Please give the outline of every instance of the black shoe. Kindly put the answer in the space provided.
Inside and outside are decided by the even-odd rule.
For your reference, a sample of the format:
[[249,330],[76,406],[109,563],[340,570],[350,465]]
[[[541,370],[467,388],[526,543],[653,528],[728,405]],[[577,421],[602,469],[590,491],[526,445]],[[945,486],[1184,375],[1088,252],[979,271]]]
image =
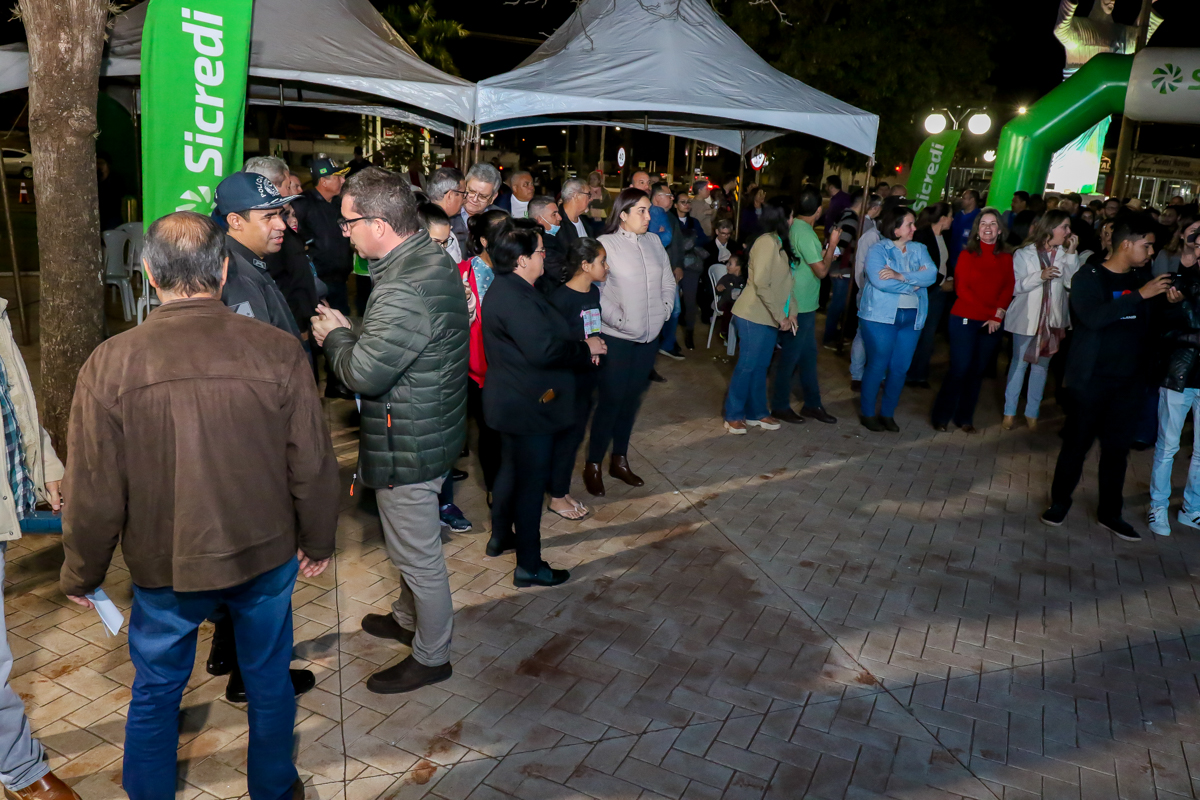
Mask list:
[[1041,521],[1045,524],[1052,527],[1058,527],[1063,523],[1071,506],[1057,503],[1053,503],[1041,516]]
[[1120,539],[1127,541],[1141,541],[1141,536],[1130,524],[1126,522],[1119,516],[1113,517],[1098,517],[1098,521],[1100,526],[1108,530]]
[[570,575],[569,570],[554,569],[544,562],[536,573],[530,573],[518,566],[515,569],[513,582],[515,587],[522,588],[534,586],[555,586],[563,583],[569,579]]
[[215,676],[229,675],[236,668],[236,649],[231,618],[226,616],[216,623],[209,656],[206,665],[206,669],[209,674]]
[[850,387],[852,392],[861,394],[862,388],[862,380],[852,380],[850,383]]
[[905,386],[913,388],[926,389],[930,389],[931,386],[928,380],[907,380]]
[[874,432],[884,432],[886,429],[880,420],[880,418],[875,416],[860,416],[860,422],[867,430]]
[[410,692],[422,687],[450,679],[453,673],[452,667],[449,662],[436,666],[424,666],[411,655],[394,666],[371,675],[367,681],[367,689],[373,693],[388,694]]
[[685,345],[688,350],[694,350],[695,348],[694,332],[691,330],[685,330],[685,334],[684,341]]
[[405,645],[411,647],[416,632],[404,628],[389,614],[367,614],[361,621],[362,630],[370,635],[379,638],[393,640]]
[[450,475],[451,481],[461,481],[467,479],[470,474],[465,471],[457,469],[452,469]]
[[502,538],[494,534],[489,540],[485,550],[486,555],[493,558],[501,556],[503,553],[515,550],[515,540],[511,536]]
[[325,398],[338,399],[342,399],[355,400],[355,393],[339,384],[327,384],[324,394]]
[[667,379],[659,374],[656,370],[652,370],[650,374],[649,378],[651,382],[660,383],[666,383]]
[[936,422],[931,424],[935,431],[942,432],[948,432],[948,423],[938,423]]
[[304,800],[305,796],[305,788],[302,779],[298,778],[293,786],[292,793],[292,800]]
[[822,408],[813,408],[805,406],[801,408],[800,415],[806,418],[810,418],[822,423],[829,424],[837,423],[837,419]]
[[806,420],[789,407],[785,410],[781,411],[772,411],[770,415],[781,421],[792,424],[803,424]]
[[[294,696],[299,697],[314,688],[316,682],[314,674],[310,671],[305,669],[290,669],[290,676],[294,692]],[[234,670],[230,675],[226,691],[226,698],[229,703],[247,703],[247,697],[244,684],[240,670]]]
[[879,420],[886,431],[895,433],[900,431],[900,429],[893,417],[886,417],[880,416]]
[[1140,441],[1134,441],[1130,446],[1131,449],[1137,452],[1142,452],[1154,447],[1154,443],[1148,443]]

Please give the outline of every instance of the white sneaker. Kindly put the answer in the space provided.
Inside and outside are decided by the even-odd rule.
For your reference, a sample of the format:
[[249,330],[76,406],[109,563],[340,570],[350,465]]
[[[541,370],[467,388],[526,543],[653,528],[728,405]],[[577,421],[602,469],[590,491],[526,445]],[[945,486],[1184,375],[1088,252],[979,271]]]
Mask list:
[[1162,507],[1151,506],[1148,515],[1148,526],[1151,532],[1160,536],[1170,536],[1171,531],[1168,512],[1166,508]]
[[771,431],[779,430],[782,426],[778,420],[769,416],[758,420],[746,419],[745,424],[749,427],[759,427],[764,430]]
[[1177,516],[1179,522],[1191,528],[1200,529],[1200,512],[1181,509]]

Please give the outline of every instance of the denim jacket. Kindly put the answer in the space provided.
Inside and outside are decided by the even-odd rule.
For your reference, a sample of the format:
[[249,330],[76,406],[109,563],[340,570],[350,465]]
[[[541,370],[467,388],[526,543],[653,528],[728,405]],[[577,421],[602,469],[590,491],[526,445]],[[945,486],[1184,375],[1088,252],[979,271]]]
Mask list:
[[[895,323],[899,297],[903,294],[915,294],[919,300],[914,328],[922,330],[928,311],[928,301],[926,288],[935,282],[939,274],[937,268],[924,245],[910,241],[903,252],[892,240],[882,239],[869,250],[864,271],[866,281],[859,299],[859,317],[864,320],[888,324]],[[882,280],[878,274],[887,267],[903,275],[903,280]]]

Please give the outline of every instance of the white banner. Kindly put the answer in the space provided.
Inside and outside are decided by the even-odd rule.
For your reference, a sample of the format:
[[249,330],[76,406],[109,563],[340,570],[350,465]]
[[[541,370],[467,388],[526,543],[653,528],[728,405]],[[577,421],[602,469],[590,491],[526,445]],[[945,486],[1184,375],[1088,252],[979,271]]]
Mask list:
[[1131,118],[1139,121],[1150,122],[1193,124],[1200,123],[1200,49],[1164,48],[1145,48],[1135,56],[1126,96],[1125,113]]

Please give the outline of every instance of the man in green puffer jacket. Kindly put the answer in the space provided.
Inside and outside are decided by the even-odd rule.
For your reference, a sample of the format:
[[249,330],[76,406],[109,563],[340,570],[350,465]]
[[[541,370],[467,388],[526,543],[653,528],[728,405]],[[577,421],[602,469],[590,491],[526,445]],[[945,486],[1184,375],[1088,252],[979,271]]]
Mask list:
[[442,553],[437,495],[444,479],[460,453],[466,437],[468,346],[468,310],[457,266],[420,226],[416,201],[406,179],[378,168],[366,168],[352,175],[343,190],[340,225],[358,253],[369,261],[374,285],[358,337],[341,313],[321,307],[313,321],[313,335],[325,351],[330,368],[347,388],[361,396],[360,464],[356,478],[376,492],[388,555],[401,574],[401,590],[390,615],[368,614],[362,622],[364,632],[411,646],[412,654],[395,666],[370,676],[367,688],[378,693],[406,692],[451,677],[449,660],[453,615],[447,568]]

